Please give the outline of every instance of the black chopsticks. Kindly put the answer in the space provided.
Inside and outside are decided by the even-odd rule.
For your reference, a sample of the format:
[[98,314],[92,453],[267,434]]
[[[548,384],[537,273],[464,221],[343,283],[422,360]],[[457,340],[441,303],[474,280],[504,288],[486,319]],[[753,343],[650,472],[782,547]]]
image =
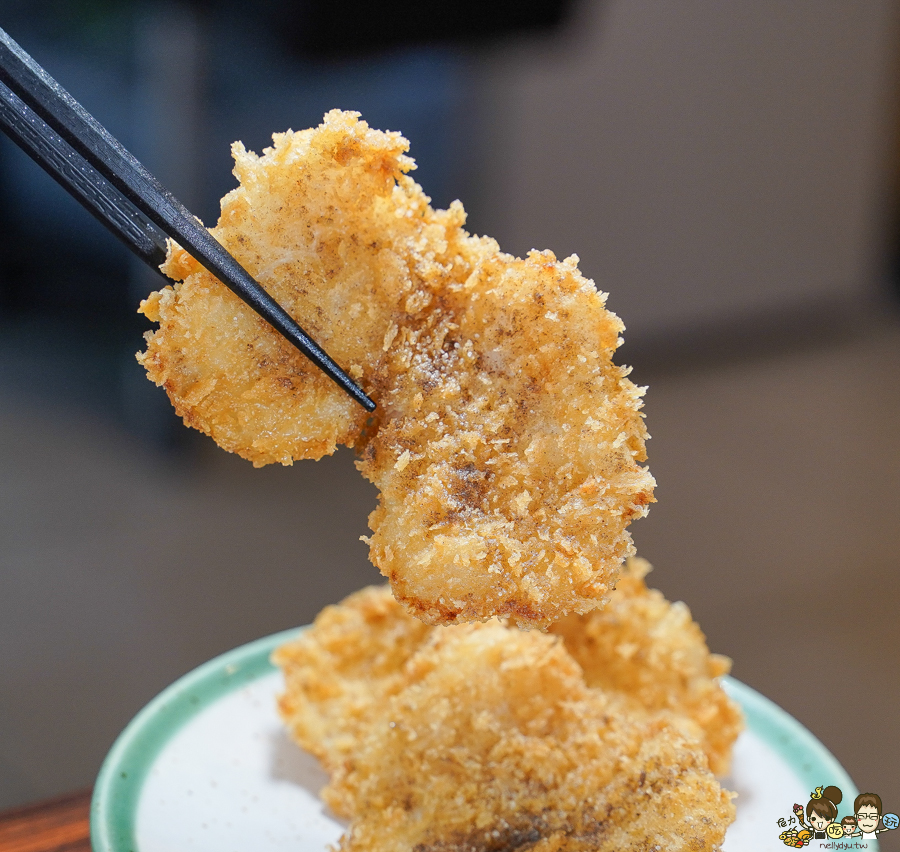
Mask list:
[[157,270],[166,253],[166,236],[170,236],[283,335],[346,392],[370,412],[376,405],[266,292],[212,235],[105,129],[0,28],[0,125],[7,134],[84,206],[147,263]]

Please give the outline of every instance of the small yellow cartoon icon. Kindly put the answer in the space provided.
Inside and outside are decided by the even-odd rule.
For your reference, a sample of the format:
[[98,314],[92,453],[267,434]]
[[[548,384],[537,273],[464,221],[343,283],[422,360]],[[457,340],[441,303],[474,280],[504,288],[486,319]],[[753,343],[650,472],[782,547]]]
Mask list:
[[824,786],[817,786],[815,791],[810,794],[810,799],[821,799],[823,794]]
[[837,839],[843,836],[844,833],[842,825],[838,823],[830,823],[826,829],[826,833],[830,839]]

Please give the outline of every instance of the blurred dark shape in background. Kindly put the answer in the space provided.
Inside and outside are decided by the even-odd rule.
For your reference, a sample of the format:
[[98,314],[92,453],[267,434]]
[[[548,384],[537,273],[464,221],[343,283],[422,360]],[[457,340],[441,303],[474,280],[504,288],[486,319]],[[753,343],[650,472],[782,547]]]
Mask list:
[[[352,57],[413,46],[458,44],[462,46],[487,45],[500,38],[523,33],[545,34],[557,28],[565,19],[572,0],[495,0],[487,3],[482,0],[459,0],[453,3],[423,3],[416,0],[396,0],[388,6],[367,0],[353,0],[337,3],[326,0],[267,0],[256,7],[256,14],[269,23],[271,32],[288,48],[303,56],[326,58]],[[220,8],[219,4],[211,3],[209,8]]]
[[[314,126],[330,108],[357,109],[373,127],[402,131],[419,166],[414,175],[439,207],[462,198],[473,232],[491,234],[512,254],[549,246],[561,257],[575,251],[628,327],[622,357],[649,391],[650,464],[661,501],[633,528],[639,552],[657,565],[651,581],[674,599],[686,599],[717,650],[736,657],[735,674],[779,702],[824,739],[860,785],[900,802],[896,727],[900,535],[896,496],[900,491],[900,246],[898,168],[897,11],[890,0],[723,3],[718,0],[547,0],[543,2],[373,3],[104,0],[0,1],[0,24],[208,225],[218,219],[218,199],[234,186],[228,146],[236,139],[261,152],[276,131]],[[181,672],[242,641],[310,620],[320,607],[379,577],[358,540],[376,498],[344,452],[316,464],[255,470],[182,426],[133,358],[149,325],[135,313],[138,301],[164,280],[141,265],[16,147],[0,139],[0,545],[0,808],[90,783],[111,740],[138,708]],[[835,663],[829,680],[807,670],[824,646]]]

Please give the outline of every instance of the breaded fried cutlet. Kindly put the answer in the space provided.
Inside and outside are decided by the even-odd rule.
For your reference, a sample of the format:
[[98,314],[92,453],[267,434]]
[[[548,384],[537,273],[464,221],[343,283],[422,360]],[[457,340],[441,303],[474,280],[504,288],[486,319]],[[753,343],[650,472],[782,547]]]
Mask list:
[[716,678],[730,671],[731,661],[727,657],[710,653],[703,634],[684,602],[668,602],[659,590],[648,589],[644,579],[651,567],[645,559],[631,558],[626,564],[616,588],[605,607],[583,616],[570,616],[551,626],[551,632],[563,637],[568,651],[582,667],[587,685],[624,694],[648,711],[669,710],[687,717],[698,726],[701,740],[714,773],[721,776],[728,773],[732,745],[743,727],[743,718],[737,703],[727,696]]
[[[632,558],[605,608],[592,616],[568,618],[550,631],[563,638],[567,651],[582,668],[586,685],[620,696],[637,714],[669,711],[699,741],[716,776],[727,774],[733,742],[744,726],[739,706],[728,697],[717,678],[731,667],[728,658],[710,653],[700,630],[683,604],[671,604],[656,590],[648,589],[643,579],[649,568],[647,561]],[[278,650],[273,659],[284,671],[286,688],[278,707],[296,742],[319,758],[329,771],[359,747],[359,741],[382,708],[386,697],[404,688],[406,666],[434,631],[404,611],[385,587],[370,587],[354,594],[336,606],[326,607],[302,637]]]
[[636,714],[622,697],[585,686],[581,671],[557,637],[512,629],[493,622],[435,630],[407,665],[407,686],[387,698],[356,751],[335,771],[322,796],[339,813],[352,813],[352,823],[340,842],[343,852],[406,852],[522,849],[561,852],[568,850],[718,850],[735,812],[729,793],[723,791],[709,769],[702,749],[668,713]]
[[567,613],[589,611],[603,601],[613,585],[617,567],[633,551],[627,523],[645,513],[654,481],[636,462],[644,457],[644,433],[639,411],[641,392],[611,360],[622,324],[603,308],[603,298],[579,272],[573,258],[559,263],[551,253],[532,253],[522,261],[496,252],[476,263],[464,284],[449,283],[426,328],[405,331],[401,344],[391,352],[388,370],[394,385],[379,398],[386,411],[379,429],[363,450],[359,468],[380,489],[380,505],[371,517],[371,559],[390,580],[395,596],[417,616],[432,624],[467,622],[502,615],[526,627],[544,627]]
[[261,158],[235,144],[237,187],[224,198],[215,236],[378,403],[372,420],[251,310],[174,244],[163,270],[180,283],[150,295],[141,310],[159,325],[140,358],[152,380],[164,387],[184,421],[257,465],[320,457],[344,443],[360,450],[359,468],[381,491],[379,508],[371,515],[370,555],[408,611],[430,624],[450,624],[505,616],[523,626],[543,628],[568,613],[586,613],[603,603],[633,545],[626,527],[651,504],[654,481],[644,466],[646,432],[640,411],[642,392],[612,360],[624,325],[604,307],[606,298],[577,269],[577,258],[558,261],[551,252],[532,252],[522,260],[502,253],[493,239],[468,235],[461,204],[437,212],[407,172],[414,166],[402,136],[373,130],[354,113],[332,111],[317,129],[279,134]]

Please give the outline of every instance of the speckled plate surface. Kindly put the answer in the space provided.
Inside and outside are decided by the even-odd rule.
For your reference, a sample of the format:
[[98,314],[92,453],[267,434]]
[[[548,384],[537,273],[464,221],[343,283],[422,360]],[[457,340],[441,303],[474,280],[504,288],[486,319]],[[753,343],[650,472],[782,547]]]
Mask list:
[[[258,640],[211,660],[172,684],[144,708],[121,734],[105,760],[95,787],[91,819],[94,852],[323,852],[338,840],[345,826],[328,812],[316,795],[327,779],[314,760],[290,742],[275,711],[275,697],[281,686],[281,675],[268,660],[273,649],[298,634],[296,629]],[[845,803],[858,793],[848,775],[824,746],[792,717],[750,688],[728,677],[725,688],[743,707],[749,725],[736,744],[732,776],[723,783],[738,794],[737,820],[727,832],[725,852],[756,852],[787,849],[778,838],[778,818],[789,817],[793,802],[805,803],[815,786],[833,784],[842,788]]]

